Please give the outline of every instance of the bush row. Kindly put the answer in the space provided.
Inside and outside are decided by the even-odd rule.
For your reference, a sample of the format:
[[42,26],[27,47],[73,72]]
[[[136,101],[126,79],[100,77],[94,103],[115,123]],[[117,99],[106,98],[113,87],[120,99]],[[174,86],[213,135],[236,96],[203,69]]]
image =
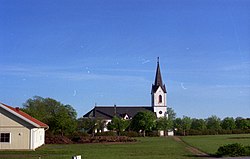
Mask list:
[[[120,136],[135,137],[142,137],[143,135],[144,134],[134,131],[124,131],[120,133]],[[106,131],[108,132],[104,132],[96,133],[95,136],[117,136],[117,133],[114,131]],[[148,131],[147,133],[146,131],[146,136],[152,137],[156,137],[159,136],[158,131]]]
[[[245,130],[239,129],[227,130],[223,129],[217,130],[210,129],[200,130],[199,130],[192,129],[188,130],[185,132],[185,135],[211,135],[226,134],[245,134],[250,133],[250,129]],[[179,130],[175,132],[175,135],[178,135],[183,136],[184,134],[184,132],[181,130]]]
[[58,135],[52,135],[50,136],[46,136],[45,143],[48,144],[72,144],[89,143],[98,143],[115,142],[133,142],[137,141],[133,138],[125,136],[79,136],[69,137]]

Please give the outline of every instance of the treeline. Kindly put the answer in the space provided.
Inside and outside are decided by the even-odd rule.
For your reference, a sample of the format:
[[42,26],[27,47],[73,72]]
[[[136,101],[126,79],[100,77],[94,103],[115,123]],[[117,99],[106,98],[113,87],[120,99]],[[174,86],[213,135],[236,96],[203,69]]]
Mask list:
[[241,117],[234,118],[232,117],[227,117],[223,119],[221,119],[214,115],[206,119],[200,119],[192,118],[185,116],[182,118],[178,118],[174,119],[174,126],[176,135],[207,135],[226,134],[235,134],[246,133],[250,133],[250,118],[245,119]]
[[[46,133],[54,135],[93,135],[91,136],[100,135],[115,135],[138,136],[143,136],[147,135],[152,136],[157,136],[159,131],[164,131],[164,134],[167,135],[169,131],[174,131],[175,135],[204,135],[225,134],[229,134],[233,133],[237,134],[242,133],[250,133],[250,119],[245,119],[240,117],[236,118],[227,117],[222,120],[216,116],[212,116],[206,119],[200,119],[192,118],[185,116],[182,118],[176,118],[176,114],[173,109],[169,108],[167,109],[168,117],[156,118],[155,114],[149,111],[144,112],[140,112],[134,116],[132,120],[126,120],[117,116],[114,117],[111,122],[107,123],[105,120],[94,118],[77,118],[77,113],[74,108],[70,105],[65,105],[51,98],[44,98],[38,96],[28,99],[23,105],[23,111],[27,113],[50,126],[49,129]],[[105,128],[109,130],[109,132],[104,132]]]

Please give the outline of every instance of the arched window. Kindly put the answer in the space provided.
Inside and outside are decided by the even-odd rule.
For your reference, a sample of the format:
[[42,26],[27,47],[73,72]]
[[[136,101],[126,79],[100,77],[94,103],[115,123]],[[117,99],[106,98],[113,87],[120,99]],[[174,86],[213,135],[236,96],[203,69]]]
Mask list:
[[159,103],[162,103],[162,95],[159,95]]

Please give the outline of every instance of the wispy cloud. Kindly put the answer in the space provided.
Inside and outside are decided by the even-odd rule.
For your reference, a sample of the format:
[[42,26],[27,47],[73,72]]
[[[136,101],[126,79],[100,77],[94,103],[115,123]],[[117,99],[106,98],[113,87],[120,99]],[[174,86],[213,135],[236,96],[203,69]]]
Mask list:
[[9,75],[13,76],[30,77],[53,78],[58,78],[62,79],[78,81],[85,80],[109,80],[130,81],[138,81],[143,82],[141,81],[145,81],[149,82],[143,77],[134,75],[119,75],[113,73],[115,72],[132,72],[130,71],[139,72],[146,72],[149,70],[139,70],[119,69],[101,69],[97,71],[100,72],[102,70],[113,72],[111,73],[93,73],[83,70],[79,67],[53,67],[43,66],[39,67],[9,66],[1,66],[0,69],[0,75]]
[[242,63],[235,65],[226,66],[221,68],[222,71],[238,71],[242,70],[242,71],[246,70],[250,71],[250,62],[242,62]]
[[181,82],[181,86],[183,90],[186,90],[188,88],[184,87],[184,84],[185,83]]
[[155,71],[156,70],[142,69],[130,69],[116,68],[104,68],[102,69],[94,69],[92,70],[101,71],[116,72],[131,72],[146,73],[151,73]]
[[221,88],[250,88],[250,85],[217,85],[214,87]]

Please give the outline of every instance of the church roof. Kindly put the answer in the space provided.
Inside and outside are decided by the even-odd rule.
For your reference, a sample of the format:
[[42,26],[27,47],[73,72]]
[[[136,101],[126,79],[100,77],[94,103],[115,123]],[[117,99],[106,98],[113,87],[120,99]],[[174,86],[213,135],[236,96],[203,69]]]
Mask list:
[[163,84],[160,68],[159,59],[158,57],[157,66],[156,74],[155,78],[155,82],[152,86],[152,92],[155,93],[160,86],[164,92],[165,94],[166,92],[166,88],[164,84]]
[[125,113],[126,114],[130,117],[128,118],[133,118],[138,112],[147,111],[152,111],[153,113],[153,108],[149,106],[115,106],[97,106],[83,116],[84,117],[92,117],[106,119],[111,119],[116,115],[120,117],[123,117]]

